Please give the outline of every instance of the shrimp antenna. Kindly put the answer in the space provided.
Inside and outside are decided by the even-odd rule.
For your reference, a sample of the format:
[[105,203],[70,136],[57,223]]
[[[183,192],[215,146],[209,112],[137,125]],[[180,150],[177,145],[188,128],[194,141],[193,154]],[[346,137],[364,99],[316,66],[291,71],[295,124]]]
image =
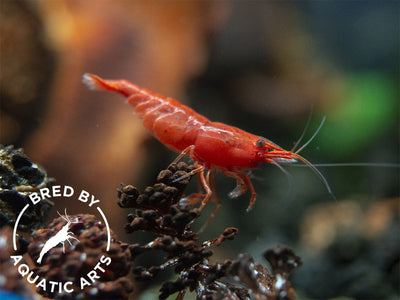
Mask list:
[[[384,163],[364,162],[366,163],[360,162],[356,162],[354,163],[324,163],[312,164],[316,167],[373,167],[392,168],[400,168],[400,164],[394,163]],[[300,165],[292,165],[292,167],[306,167],[308,166]]]
[[299,144],[305,135],[306,132],[309,126],[311,120],[313,109],[313,107],[311,107],[311,109],[305,128],[304,127],[303,131],[300,137],[295,144],[291,150],[291,152],[294,152],[296,148]]
[[272,163],[273,164],[279,168],[285,175],[288,181],[289,187],[289,195],[291,194],[293,187],[293,176],[284,168],[275,160],[273,158]]
[[318,133],[322,127],[326,119],[326,116],[324,116],[319,126],[316,131],[310,139],[301,147],[294,153],[297,154],[305,148],[315,137]]
[[68,216],[66,212],[66,207],[65,209],[64,213],[65,211],[65,216],[61,215],[57,210],[57,214],[63,219],[68,222],[69,222]]
[[[324,184],[329,194],[336,200],[337,200],[330,187],[327,180],[325,178],[319,170],[310,162],[301,156],[297,154],[297,152],[292,155],[296,157],[296,158],[300,160],[309,167],[313,170],[313,171],[320,179]],[[322,123],[320,126],[321,127]]]

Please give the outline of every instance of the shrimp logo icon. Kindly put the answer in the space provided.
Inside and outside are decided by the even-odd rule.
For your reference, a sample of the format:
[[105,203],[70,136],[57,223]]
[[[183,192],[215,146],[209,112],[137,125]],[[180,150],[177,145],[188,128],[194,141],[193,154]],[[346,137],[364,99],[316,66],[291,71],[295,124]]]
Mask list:
[[61,230],[59,231],[46,242],[43,247],[37,260],[37,264],[41,264],[44,255],[59,244],[60,243],[62,244],[63,248],[63,253],[65,253],[65,241],[68,241],[69,244],[72,245],[71,241],[68,239],[73,239],[79,242],[79,240],[73,236],[73,233],[69,231],[72,221],[68,217],[67,213],[65,208],[65,217],[63,216],[58,212],[59,216],[64,219],[67,223],[63,226]]

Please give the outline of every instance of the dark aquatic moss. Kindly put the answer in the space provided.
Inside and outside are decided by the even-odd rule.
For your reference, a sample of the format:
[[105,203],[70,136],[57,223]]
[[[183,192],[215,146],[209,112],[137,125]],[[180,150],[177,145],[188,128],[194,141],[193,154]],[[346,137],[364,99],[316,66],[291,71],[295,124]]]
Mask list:
[[136,188],[131,185],[122,185],[118,192],[118,204],[124,208],[136,208],[135,214],[129,214],[127,218],[128,222],[124,229],[129,233],[140,230],[157,233],[162,235],[166,234],[183,239],[193,236],[193,232],[189,230],[190,225],[199,215],[198,209],[179,202],[187,185],[192,177],[190,173],[195,167],[182,162],[171,164],[167,169],[160,172],[154,185],[145,188],[144,192],[140,193]]
[[182,300],[187,290],[196,292],[197,299],[251,299],[250,294],[254,295],[258,299],[295,299],[295,295],[288,279],[290,272],[301,264],[300,259],[293,251],[285,247],[279,247],[275,249],[266,251],[265,256],[272,266],[272,273],[256,262],[247,254],[242,254],[235,260],[227,260],[222,263],[210,263],[209,259],[213,254],[211,248],[235,237],[238,232],[236,228],[230,227],[225,229],[221,235],[214,239],[201,242],[196,233],[191,230],[191,225],[200,215],[199,210],[190,203],[180,203],[183,192],[191,178],[191,172],[195,167],[181,162],[177,164],[171,164],[167,169],[160,172],[154,185],[145,188],[143,193],[131,185],[122,185],[118,192],[118,203],[122,208],[135,208],[135,213],[128,214],[125,229],[127,233],[142,231],[154,233],[158,235],[154,240],[144,245],[132,244],[128,247],[133,259],[147,252],[160,251],[165,252],[165,262],[159,265],[146,266],[136,265],[132,268],[132,274],[137,281],[151,281],[161,272],[171,268],[177,275],[177,280],[164,282],[160,289],[159,299],[166,299],[171,295],[178,292],[178,298]]
[[[69,230],[71,235],[78,240],[70,239],[71,244],[65,240],[64,247],[60,244],[56,247],[52,248],[43,258],[42,263],[34,270],[36,274],[48,281],[52,280],[64,283],[68,281],[73,281],[73,285],[70,288],[75,290],[71,294],[64,291],[62,293],[45,291],[41,288],[37,289],[39,293],[46,297],[57,299],[127,299],[129,294],[133,289],[131,281],[125,276],[129,273],[131,266],[128,245],[118,241],[116,236],[111,230],[111,243],[110,250],[106,252],[107,238],[107,233],[106,226],[100,222],[92,215],[83,214],[79,215],[67,216],[72,221]],[[49,225],[47,229],[38,230],[32,233],[31,241],[28,250],[29,255],[36,262],[42,249],[49,238],[57,234],[66,223],[64,219],[60,217],[55,219]],[[79,279],[86,276],[89,272],[95,268],[102,256],[111,258],[111,262],[108,266],[105,262],[99,266],[105,271],[103,272],[99,267],[97,270],[100,278],[93,283],[82,290]]]
[[274,273],[285,274],[289,274],[293,269],[297,268],[301,265],[301,261],[300,257],[295,254],[293,250],[287,247],[283,246],[279,246],[274,249],[271,249],[264,252],[264,257],[270,264],[274,272]]
[[12,146],[6,146],[0,145],[0,227],[7,225],[12,226],[23,207],[30,204],[26,212],[21,219],[18,230],[29,232],[42,227],[49,211],[52,206],[51,202],[45,199],[34,205],[32,203],[29,198],[29,193],[36,191],[41,188],[49,186],[55,180],[48,178],[46,172],[40,167],[34,163],[24,154],[22,149],[16,149]]

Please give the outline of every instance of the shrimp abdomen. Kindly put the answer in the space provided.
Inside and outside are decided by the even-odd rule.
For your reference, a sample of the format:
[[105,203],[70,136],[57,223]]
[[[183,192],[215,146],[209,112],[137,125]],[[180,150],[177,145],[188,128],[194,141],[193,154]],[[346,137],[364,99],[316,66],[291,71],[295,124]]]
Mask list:
[[128,98],[128,102],[135,107],[135,112],[139,117],[143,118],[143,124],[145,128],[153,132],[157,138],[171,149],[175,151],[180,152],[189,146],[194,144],[197,137],[198,131],[203,125],[210,122],[207,118],[197,113],[190,108],[171,98],[169,98],[153,93],[149,90],[143,89],[134,84],[124,80],[104,80],[92,74],[85,74],[83,80],[85,84],[94,89],[100,89],[112,91],[120,93]]

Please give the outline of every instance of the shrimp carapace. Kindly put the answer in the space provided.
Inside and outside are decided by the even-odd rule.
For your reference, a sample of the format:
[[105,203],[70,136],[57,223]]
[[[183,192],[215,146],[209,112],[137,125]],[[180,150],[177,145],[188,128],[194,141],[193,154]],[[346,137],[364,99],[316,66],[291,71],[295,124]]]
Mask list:
[[[177,160],[188,154],[194,161],[196,169],[192,171],[191,175],[199,173],[201,182],[206,192],[203,196],[200,209],[202,209],[215,191],[214,186],[215,171],[220,171],[226,175],[237,179],[237,187],[230,195],[236,197],[250,189],[252,195],[248,209],[252,208],[255,201],[256,195],[253,185],[245,171],[256,168],[262,163],[270,163],[280,166],[280,163],[292,163],[300,160],[312,169],[320,178],[331,194],[329,186],[322,174],[309,162],[297,153],[305,147],[300,148],[297,152],[287,151],[267,139],[252,134],[235,127],[217,122],[213,122],[177,101],[151,92],[125,80],[104,80],[97,76],[90,74],[84,74],[83,82],[93,89],[99,89],[117,92],[127,97],[129,103],[135,107],[135,113],[142,118],[144,127],[153,132],[156,138],[169,148],[179,153]],[[214,193],[214,197],[217,203],[217,207],[207,224],[220,207],[220,203]],[[316,134],[304,145],[309,143]]]

